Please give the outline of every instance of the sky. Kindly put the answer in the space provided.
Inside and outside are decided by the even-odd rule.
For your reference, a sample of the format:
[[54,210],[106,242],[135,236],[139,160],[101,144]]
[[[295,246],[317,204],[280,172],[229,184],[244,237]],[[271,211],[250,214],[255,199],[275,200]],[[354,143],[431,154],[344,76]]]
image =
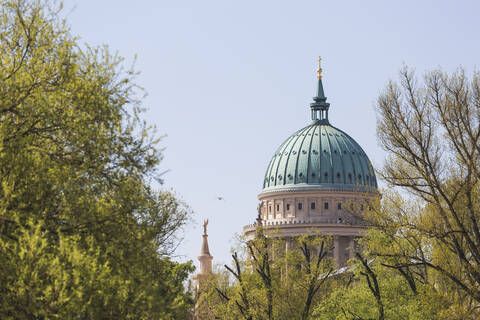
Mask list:
[[310,122],[309,104],[315,93],[317,57],[322,56],[323,84],[330,107],[329,118],[331,123],[349,134],[361,145],[376,168],[381,167],[386,155],[379,146],[376,137],[375,101],[389,80],[397,79],[400,68],[405,64],[414,69],[420,78],[425,71],[439,68],[451,73],[461,66],[471,75],[479,66],[480,38],[480,1],[368,1],[244,1],[75,0],[64,0],[65,12],[73,34],[77,35],[81,44],[105,45],[125,58],[127,67],[136,59],[136,70],[141,71],[136,81],[148,94],[144,100],[147,111],[143,116],[149,123],[156,126],[159,135],[165,135],[159,146],[166,149],[159,170],[165,171],[163,188],[172,189],[194,210],[193,221],[183,231],[184,240],[175,254],[178,261],[195,260],[200,251],[203,219],[208,219],[209,246],[215,264],[229,263],[231,251],[243,226],[253,222],[266,168],[275,151],[288,136]]

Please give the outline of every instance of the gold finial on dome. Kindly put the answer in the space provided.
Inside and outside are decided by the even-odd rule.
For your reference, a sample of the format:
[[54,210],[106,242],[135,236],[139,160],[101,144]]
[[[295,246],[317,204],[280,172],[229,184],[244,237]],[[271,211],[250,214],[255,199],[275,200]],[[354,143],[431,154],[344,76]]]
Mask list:
[[318,66],[319,64],[317,72],[318,74],[318,79],[322,79],[322,71],[323,71],[321,67],[321,58],[319,55],[318,60]]

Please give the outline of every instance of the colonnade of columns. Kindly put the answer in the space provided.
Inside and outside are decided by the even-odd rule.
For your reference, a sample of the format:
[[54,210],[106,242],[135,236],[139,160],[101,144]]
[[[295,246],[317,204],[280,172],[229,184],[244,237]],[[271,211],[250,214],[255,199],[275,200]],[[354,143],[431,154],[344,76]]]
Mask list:
[[[356,236],[333,236],[333,251],[330,256],[335,260],[340,267],[344,266],[348,259],[354,258],[355,254],[355,242]],[[290,237],[285,237],[285,248],[286,254],[290,250],[294,249],[292,242]],[[348,240],[348,243],[345,247],[345,240]],[[342,247],[342,243],[344,244]]]

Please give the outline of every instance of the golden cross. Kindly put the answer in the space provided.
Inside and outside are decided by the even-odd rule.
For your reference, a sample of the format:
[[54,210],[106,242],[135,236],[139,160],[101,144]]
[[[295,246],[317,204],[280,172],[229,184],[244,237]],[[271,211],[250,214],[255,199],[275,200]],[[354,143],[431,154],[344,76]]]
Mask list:
[[323,71],[321,67],[321,58],[319,55],[318,62],[319,66],[317,71],[318,75],[318,79],[322,79],[322,71]]

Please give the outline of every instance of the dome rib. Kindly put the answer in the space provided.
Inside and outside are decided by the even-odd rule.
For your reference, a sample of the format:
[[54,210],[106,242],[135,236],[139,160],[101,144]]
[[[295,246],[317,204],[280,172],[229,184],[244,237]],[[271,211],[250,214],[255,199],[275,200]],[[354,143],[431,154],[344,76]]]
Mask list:
[[352,146],[352,150],[350,153],[355,169],[353,175],[354,173],[354,178],[353,180],[356,185],[363,185],[362,180],[359,180],[358,175],[359,174],[363,177],[365,173],[364,173],[362,161],[361,156],[361,154],[364,154],[363,149],[347,134],[339,129],[336,129],[343,133],[344,137],[348,138],[349,139],[344,139],[346,144],[350,144]]
[[[303,153],[302,150],[303,150],[303,146],[308,136],[308,134],[311,128],[307,126],[306,130],[304,130],[302,134],[304,135],[303,138],[299,144],[299,147],[297,151],[296,163],[295,178],[296,183],[303,183],[304,177],[303,178],[304,172],[308,171],[308,161],[306,164],[304,161],[300,161]],[[306,177],[305,180],[306,182]]]
[[334,172],[335,168],[334,167],[334,163],[332,155],[332,149],[331,142],[329,136],[330,136],[328,130],[324,130],[326,131],[326,139],[328,143],[329,151],[329,160],[328,158],[330,165],[329,170],[329,172],[330,170],[327,182],[328,182],[328,180],[331,180],[331,183],[334,183]]
[[[311,147],[313,139],[313,134],[312,135],[311,131],[315,131],[315,127],[312,127],[307,131],[306,136],[311,136],[312,138],[305,141],[306,140],[305,138],[302,144],[301,149],[299,153],[299,161],[303,154],[304,156],[302,157],[306,157],[306,162],[305,160],[306,165],[305,172],[305,183],[309,184],[309,174],[310,160],[312,149]],[[306,142],[308,144],[308,148],[304,149],[304,143]],[[306,153],[302,152],[306,150]]]
[[[350,147],[351,147],[347,139],[345,139],[346,135],[344,133],[341,137],[345,147],[346,154],[350,160],[351,161],[347,163],[349,164],[348,172],[345,173],[345,183],[353,184],[355,180],[355,165],[354,160],[352,156],[352,151]],[[348,181],[347,179],[348,176]]]
[[[318,148],[315,149],[315,142],[316,142],[318,134],[316,132],[318,128],[314,126],[312,134],[312,139],[310,139],[310,143],[308,151],[308,156],[307,177],[307,181],[306,179],[307,184],[310,183],[317,183],[318,175],[315,173],[319,171],[318,169],[319,165],[319,161],[315,161],[315,152],[318,152]],[[312,145],[313,147],[314,149],[312,149]]]
[[[283,153],[287,146],[290,141],[290,138],[285,141],[280,146],[276,151],[276,152],[271,161],[265,177],[267,186],[266,187],[270,186],[272,183],[271,176],[272,178],[272,171],[275,170],[275,176],[276,176],[279,163],[283,154]],[[299,129],[297,132],[300,131]]]
[[[344,142],[347,147],[349,147],[348,150],[348,155],[351,160],[352,170],[352,184],[357,184],[358,176],[357,171],[358,173],[358,168],[360,164],[358,160],[355,156],[355,155],[357,151],[355,147],[351,141],[352,140],[349,136],[344,133]],[[348,137],[350,139],[345,139]]]
[[[335,145],[334,148],[334,153],[332,157],[332,158],[334,162],[333,175],[333,179],[334,183],[341,183],[341,178],[344,171],[344,166],[343,159],[340,146],[339,141],[336,137],[335,139],[333,139]],[[332,133],[333,136],[338,137],[338,133]],[[339,172],[340,173],[340,177],[338,177]]]
[[[279,154],[279,157],[277,163],[276,161],[276,166],[274,166],[274,175],[271,176],[270,181],[274,183],[274,185],[278,185],[278,178],[280,166],[282,163],[282,161],[287,161],[288,163],[288,157],[285,158],[284,155],[285,152],[289,153],[290,152],[286,150],[291,142],[291,138],[285,145],[284,147]],[[273,180],[271,179],[273,176]]]
[[329,158],[327,157],[329,153],[329,151],[327,154],[327,148],[330,152],[330,149],[327,136],[325,130],[326,129],[321,127],[320,126],[322,146],[321,155],[320,161],[321,159],[321,171],[320,173],[322,177],[322,182],[325,183],[329,183],[328,179],[329,179],[331,174],[329,171],[330,165],[331,167],[331,162]]
[[[285,173],[287,179],[291,179],[287,176],[290,174],[291,175],[290,171],[291,169],[289,168],[293,167],[294,174],[293,175],[293,179],[294,183],[297,183],[296,178],[296,171],[298,160],[298,156],[294,156],[296,155],[294,153],[293,162],[290,161],[290,159],[287,159],[287,162],[284,169],[284,175]],[[303,133],[305,132],[306,128],[301,129],[303,130],[298,131],[296,138],[292,145],[292,150],[289,151],[290,156],[294,150],[297,154],[297,152],[295,149],[298,142],[302,136]],[[288,183],[284,182],[284,185]],[[283,181],[288,181],[289,180],[285,180]]]
[[[290,165],[290,163],[296,168],[298,160],[298,157],[296,156],[297,150],[296,152],[296,147],[300,140],[302,140],[301,138],[303,134],[307,128],[303,128],[297,132],[296,138],[293,138],[289,145],[290,146],[288,151],[287,152],[287,157],[285,161],[285,165],[283,169],[282,168],[283,174],[288,176],[288,169]],[[288,180],[282,179],[282,180],[281,184],[285,185]],[[292,156],[293,153],[293,158]]]

